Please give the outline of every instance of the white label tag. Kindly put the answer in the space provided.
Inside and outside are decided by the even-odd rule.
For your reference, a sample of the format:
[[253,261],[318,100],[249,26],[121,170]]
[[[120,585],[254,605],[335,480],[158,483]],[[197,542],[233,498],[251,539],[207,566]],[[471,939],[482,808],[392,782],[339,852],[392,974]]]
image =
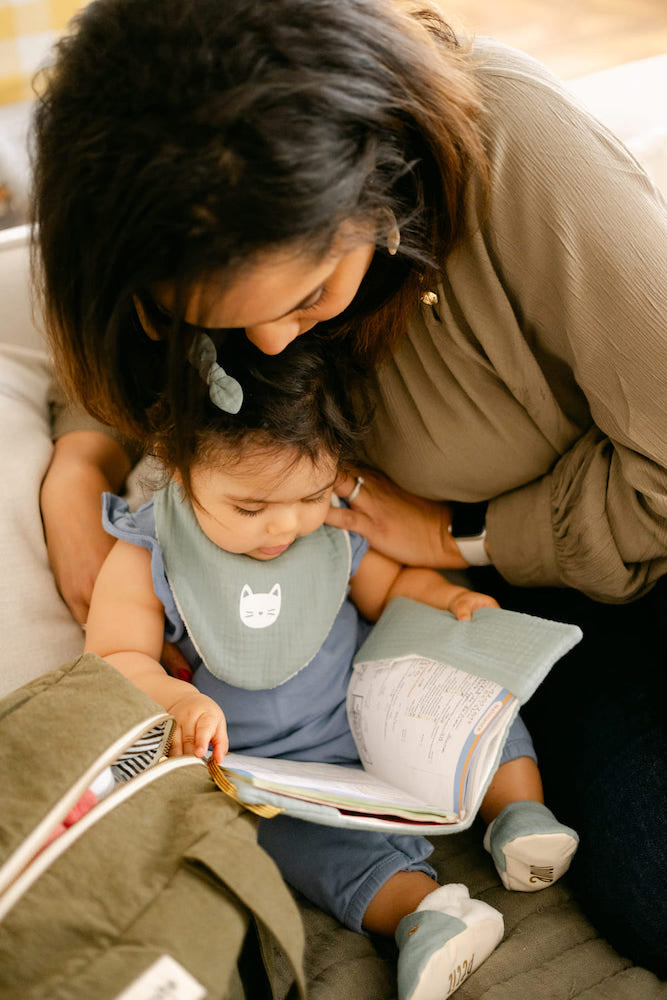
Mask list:
[[163,955],[121,993],[115,1000],[203,1000],[207,995],[207,990],[181,965],[169,955]]

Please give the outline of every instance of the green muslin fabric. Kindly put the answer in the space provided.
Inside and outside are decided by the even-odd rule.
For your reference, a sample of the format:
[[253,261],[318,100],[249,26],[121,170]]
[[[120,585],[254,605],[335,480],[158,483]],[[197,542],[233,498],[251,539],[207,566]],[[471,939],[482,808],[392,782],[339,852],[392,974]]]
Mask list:
[[157,537],[162,549],[165,569],[175,601],[201,658],[210,672],[227,683],[250,690],[266,690],[284,683],[306,666],[321,648],[346,597],[351,565],[351,551],[348,533],[324,524],[310,535],[297,538],[282,555],[267,562],[222,550],[205,535],[179,485],[174,482],[156,495],[154,508]]

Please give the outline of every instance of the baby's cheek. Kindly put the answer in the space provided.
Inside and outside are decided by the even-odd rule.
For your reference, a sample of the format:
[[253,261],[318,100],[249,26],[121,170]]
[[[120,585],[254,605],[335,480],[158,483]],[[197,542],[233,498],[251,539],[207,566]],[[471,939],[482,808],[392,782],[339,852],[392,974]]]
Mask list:
[[308,529],[308,533],[311,533],[323,525],[329,508],[327,504],[318,504],[315,510],[309,519],[310,525]]

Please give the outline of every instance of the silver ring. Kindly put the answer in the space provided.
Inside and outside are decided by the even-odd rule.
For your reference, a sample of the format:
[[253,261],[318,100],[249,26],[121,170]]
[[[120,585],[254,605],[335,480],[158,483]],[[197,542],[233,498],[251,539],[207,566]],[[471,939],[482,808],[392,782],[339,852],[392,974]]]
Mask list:
[[357,476],[355,479],[355,485],[352,491],[347,498],[347,502],[354,501],[358,496],[364,481],[363,477]]

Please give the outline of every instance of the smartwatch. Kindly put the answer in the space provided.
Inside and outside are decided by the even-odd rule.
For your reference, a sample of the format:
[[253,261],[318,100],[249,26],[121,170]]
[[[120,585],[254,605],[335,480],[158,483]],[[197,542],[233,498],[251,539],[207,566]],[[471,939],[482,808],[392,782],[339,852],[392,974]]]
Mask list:
[[452,516],[449,530],[462,556],[470,566],[478,566],[491,565],[492,563],[485,546],[486,532],[485,523],[488,501],[477,503],[461,503],[455,502],[451,504]]

